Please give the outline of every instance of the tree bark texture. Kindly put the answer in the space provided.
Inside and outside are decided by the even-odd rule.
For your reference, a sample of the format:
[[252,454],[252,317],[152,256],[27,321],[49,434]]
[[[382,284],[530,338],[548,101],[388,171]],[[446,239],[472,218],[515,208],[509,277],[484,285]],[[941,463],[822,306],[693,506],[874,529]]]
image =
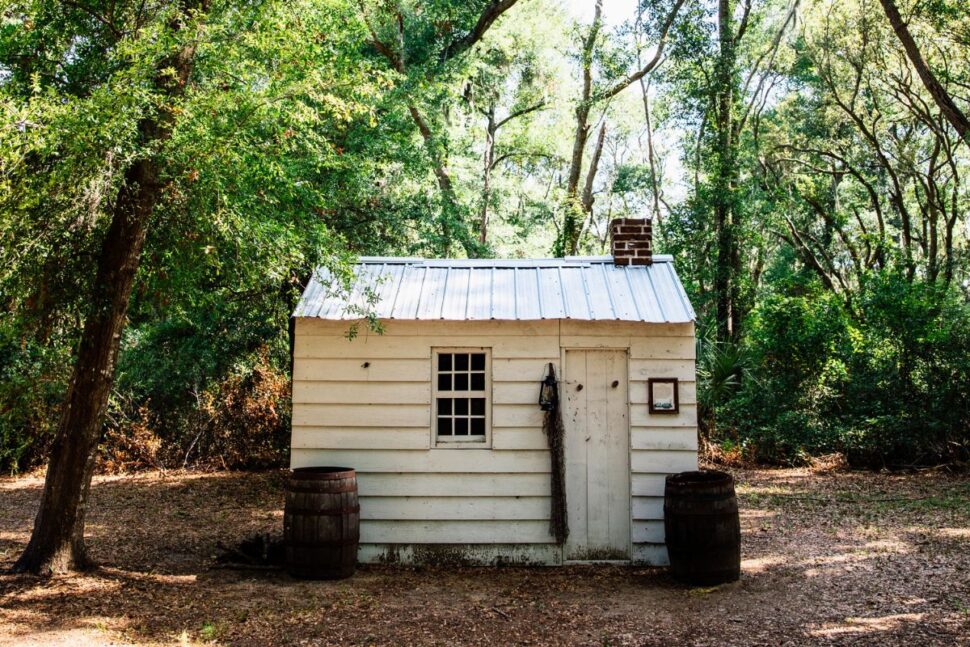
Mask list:
[[[28,545],[14,566],[14,571],[41,573],[59,572],[91,566],[84,542],[85,516],[96,451],[108,398],[113,384],[122,331],[151,216],[162,195],[161,160],[150,156],[134,162],[125,173],[125,180],[112,210],[111,222],[101,247],[96,275],[90,294],[91,309],[84,323],[75,364],[51,453],[40,507]],[[194,46],[186,46],[159,62],[155,84],[164,97],[172,100],[183,94],[194,60]],[[169,140],[174,125],[169,111],[163,109],[139,122],[139,136],[144,147]],[[170,25],[171,30],[178,31],[193,10],[205,8],[205,2],[187,2]],[[175,69],[174,79],[165,69]]]

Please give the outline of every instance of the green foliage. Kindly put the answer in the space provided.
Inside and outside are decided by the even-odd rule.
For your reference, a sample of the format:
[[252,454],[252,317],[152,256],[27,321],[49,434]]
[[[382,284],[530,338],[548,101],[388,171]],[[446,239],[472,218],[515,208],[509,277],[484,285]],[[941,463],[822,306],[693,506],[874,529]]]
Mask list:
[[22,335],[7,317],[0,317],[0,471],[17,471],[35,464],[42,456],[52,439],[70,365],[69,347],[64,344],[43,344]]
[[[798,4],[798,20],[786,22],[789,0],[736,3],[735,22],[750,8],[732,69],[721,75],[716,2],[686,0],[671,31],[661,66],[630,89],[592,106],[580,190],[601,124],[607,125],[602,158],[591,180],[591,213],[565,195],[582,80],[582,39],[590,30],[550,0],[521,0],[472,48],[455,57],[448,54],[474,27],[487,1],[386,2],[337,0],[214,2],[173,37],[171,2],[11,0],[0,20],[0,470],[17,470],[39,463],[52,436],[88,301],[94,266],[127,167],[145,155],[160,159],[164,198],[155,211],[128,317],[101,457],[109,469],[198,461],[241,467],[283,461],[286,444],[288,317],[314,266],[325,265],[345,280],[354,254],[542,256],[551,252],[566,213],[574,214],[582,253],[603,253],[608,219],[656,213],[657,251],[671,254],[699,316],[698,391],[702,428],[713,441],[768,462],[799,462],[816,453],[844,452],[855,465],[899,465],[967,459],[970,328],[966,215],[970,209],[970,155],[926,94],[877,4],[812,0]],[[593,89],[608,88],[645,62],[673,0],[644,0],[625,23],[607,15],[589,60]],[[947,88],[968,87],[967,13],[959,0],[934,0],[901,7],[928,63]],[[152,76],[180,37],[196,44],[196,65],[183,97],[170,107],[174,134],[160,149],[143,146],[138,124],[162,105]],[[735,339],[715,343],[718,262],[717,209],[731,210],[730,234],[737,246],[734,304],[743,324]],[[727,151],[717,132],[718,100],[727,84],[734,104],[734,128]],[[440,186],[440,169],[451,177],[451,196]],[[421,132],[411,110],[420,113],[429,132]],[[379,326],[362,311],[359,326]],[[487,213],[487,241],[477,241]]]
[[897,275],[887,273],[870,276],[857,304],[861,315],[855,314],[836,296],[820,290],[796,296],[776,294],[763,301],[750,316],[747,348],[753,359],[739,390],[717,400],[718,434],[733,434],[742,440],[754,458],[798,464],[808,456],[841,451],[852,464],[874,467],[911,465],[966,459],[970,453],[970,406],[964,397],[970,387],[970,309],[959,294],[921,283],[910,284]]

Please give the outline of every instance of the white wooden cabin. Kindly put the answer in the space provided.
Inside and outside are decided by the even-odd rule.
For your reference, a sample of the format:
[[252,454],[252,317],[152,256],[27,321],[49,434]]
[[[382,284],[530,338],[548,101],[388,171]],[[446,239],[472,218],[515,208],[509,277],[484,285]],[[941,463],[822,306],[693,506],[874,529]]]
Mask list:
[[[411,258],[360,258],[352,292],[335,290],[324,271],[311,280],[294,315],[292,467],[335,465],[356,468],[360,482],[361,562],[559,563],[604,559],[664,565],[663,496],[665,475],[697,468],[694,313],[668,256],[650,256],[650,221],[625,220],[612,223],[613,256],[531,260],[426,260]],[[557,544],[550,530],[551,459],[538,400],[540,385],[551,362],[559,378],[565,431],[565,474],[569,535],[564,545]],[[373,333],[361,322],[355,339],[346,334],[363,310],[372,310],[383,327],[383,334]]]

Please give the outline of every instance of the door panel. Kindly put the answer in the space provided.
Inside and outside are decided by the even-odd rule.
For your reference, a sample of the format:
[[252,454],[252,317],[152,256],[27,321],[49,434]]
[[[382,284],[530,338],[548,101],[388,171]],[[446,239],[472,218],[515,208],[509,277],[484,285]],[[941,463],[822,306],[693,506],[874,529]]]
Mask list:
[[627,372],[626,351],[598,350],[566,350],[564,379],[565,403],[564,407],[567,511],[570,532],[566,547],[566,559],[584,560],[629,558],[630,526],[629,442]]

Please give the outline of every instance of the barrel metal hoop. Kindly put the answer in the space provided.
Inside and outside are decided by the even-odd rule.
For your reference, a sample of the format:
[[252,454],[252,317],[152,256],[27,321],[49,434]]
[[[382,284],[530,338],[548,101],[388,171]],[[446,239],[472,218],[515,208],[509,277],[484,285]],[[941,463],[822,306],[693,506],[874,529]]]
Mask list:
[[357,491],[356,482],[354,484],[337,488],[321,490],[319,487],[312,488],[300,487],[296,487],[292,485],[288,488],[288,492],[294,493],[311,494],[335,494],[353,492]]

